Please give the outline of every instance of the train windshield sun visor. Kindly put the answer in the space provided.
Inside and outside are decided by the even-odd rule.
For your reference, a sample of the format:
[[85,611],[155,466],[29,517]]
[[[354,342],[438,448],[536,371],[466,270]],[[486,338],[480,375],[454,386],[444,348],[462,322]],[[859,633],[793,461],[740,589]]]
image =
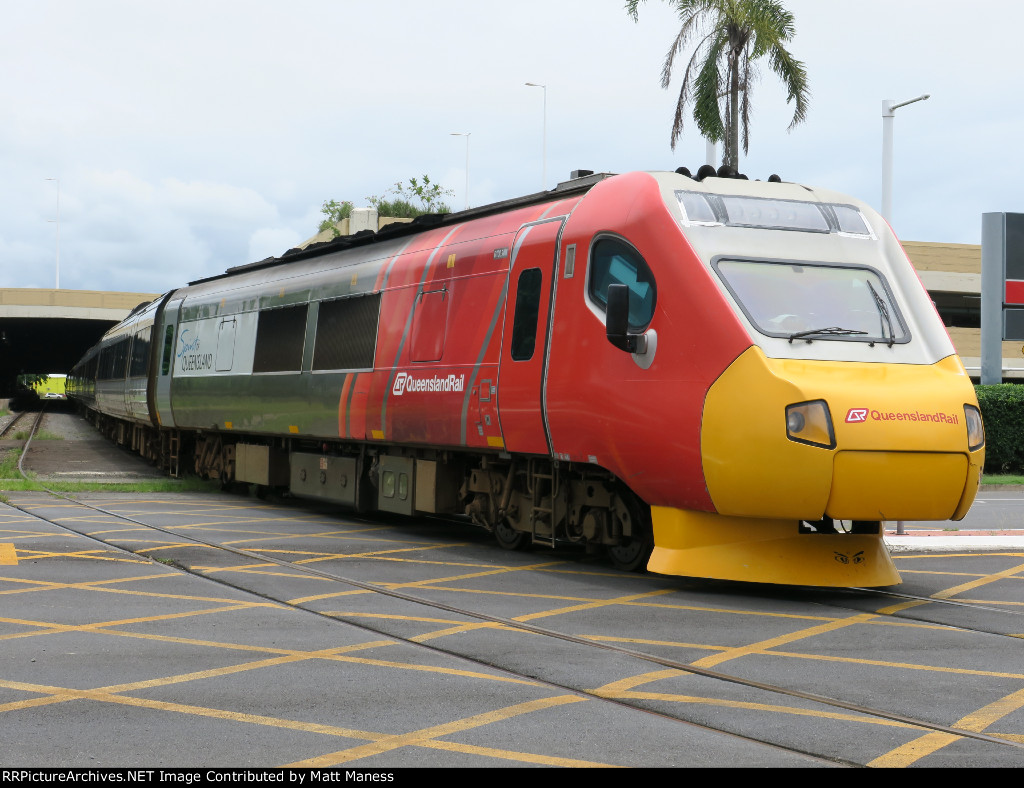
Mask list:
[[826,340],[854,341],[888,345],[908,342],[911,338],[895,301],[881,273],[867,267],[786,262],[716,259],[713,265],[744,313],[756,329],[767,336],[784,338],[790,341],[810,342]]
[[721,226],[823,233],[834,233],[866,238],[873,236],[861,212],[854,206],[848,205],[732,195],[721,195],[695,191],[677,190],[675,194],[687,225]]

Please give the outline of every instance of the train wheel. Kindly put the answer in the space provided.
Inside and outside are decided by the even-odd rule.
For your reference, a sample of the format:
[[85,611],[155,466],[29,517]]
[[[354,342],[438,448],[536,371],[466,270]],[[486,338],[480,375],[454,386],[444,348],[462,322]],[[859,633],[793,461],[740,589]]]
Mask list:
[[653,543],[640,539],[630,539],[622,544],[608,547],[607,551],[612,564],[618,569],[625,571],[639,571],[645,568],[653,548]]
[[531,545],[531,535],[515,529],[504,520],[500,520],[493,528],[494,535],[498,543],[503,549],[510,550],[525,550]]
[[607,547],[608,556],[614,566],[622,571],[642,571],[645,567],[654,547],[653,532],[649,508],[641,504],[632,493],[623,490],[621,495],[617,495],[613,515],[619,521],[613,533],[622,534],[627,533],[631,536],[620,537],[619,543]]

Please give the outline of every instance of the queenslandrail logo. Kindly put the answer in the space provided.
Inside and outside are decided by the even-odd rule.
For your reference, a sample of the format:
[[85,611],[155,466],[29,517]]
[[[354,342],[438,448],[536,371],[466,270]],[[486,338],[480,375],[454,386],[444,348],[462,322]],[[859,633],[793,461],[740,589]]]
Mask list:
[[940,412],[928,413],[917,411],[882,411],[865,408],[851,408],[847,413],[845,421],[849,423],[863,423],[869,421],[892,421],[925,422],[959,425],[958,415]]
[[396,376],[393,386],[392,393],[397,396],[407,393],[423,392],[427,393],[440,392],[464,392],[465,375],[459,375],[451,374],[447,376],[417,377],[405,372],[401,372]]

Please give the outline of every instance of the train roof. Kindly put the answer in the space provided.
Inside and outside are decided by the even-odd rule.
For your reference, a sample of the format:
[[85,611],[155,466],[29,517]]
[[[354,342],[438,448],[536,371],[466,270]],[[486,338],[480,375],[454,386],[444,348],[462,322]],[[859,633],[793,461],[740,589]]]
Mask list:
[[411,222],[389,224],[377,231],[364,230],[350,236],[341,236],[330,241],[317,243],[304,248],[292,248],[280,256],[229,268],[225,273],[190,282],[190,286],[211,282],[241,273],[273,267],[355,247],[378,243],[418,233],[434,227],[456,224],[518,208],[584,193],[602,180],[613,177],[614,173],[594,173],[590,171],[576,171],[572,179],[560,183],[552,189],[448,214],[427,214],[414,218]]
[[[415,234],[431,228],[457,224],[519,208],[586,193],[599,182],[614,177],[617,173],[597,173],[587,170],[577,170],[572,173],[570,179],[559,183],[553,189],[534,193],[461,211],[444,214],[425,214],[415,218],[411,222],[388,224],[376,231],[364,230],[349,236],[341,236],[328,241],[290,249],[279,256],[229,268],[223,273],[189,282],[189,286],[207,283],[244,273],[278,266],[356,247],[379,243]],[[684,166],[674,171],[699,183],[708,178],[748,181],[747,176],[736,173],[724,166],[716,171],[711,165],[703,165],[694,176]],[[785,183],[776,175],[771,175],[767,183]]]

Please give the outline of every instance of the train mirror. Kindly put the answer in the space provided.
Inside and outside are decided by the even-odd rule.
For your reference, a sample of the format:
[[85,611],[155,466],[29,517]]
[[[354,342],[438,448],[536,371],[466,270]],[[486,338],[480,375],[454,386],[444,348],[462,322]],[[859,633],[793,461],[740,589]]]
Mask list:
[[623,284],[609,284],[607,292],[606,315],[606,336],[609,342],[621,350],[632,353],[644,352],[641,341],[647,339],[642,335],[630,334],[628,329],[629,309],[629,287]]

